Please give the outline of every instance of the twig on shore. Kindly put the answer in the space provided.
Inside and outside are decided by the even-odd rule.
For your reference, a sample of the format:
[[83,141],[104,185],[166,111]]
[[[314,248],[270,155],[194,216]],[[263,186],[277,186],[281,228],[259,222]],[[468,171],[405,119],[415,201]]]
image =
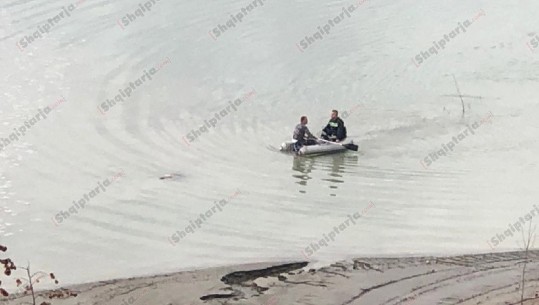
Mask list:
[[[24,302],[20,304],[27,304],[36,305],[36,295],[34,289],[34,283],[38,283],[41,278],[49,277],[53,280],[55,284],[58,284],[58,281],[53,273],[48,274],[42,271],[39,271],[32,274],[30,268],[30,263],[28,263],[27,267],[21,267],[21,269],[26,270],[26,279],[22,277],[22,280],[18,278],[16,280],[17,287],[22,286],[18,292],[26,294],[29,292],[31,293],[32,303],[28,302]],[[16,270],[17,268],[11,259],[7,258],[5,259],[0,259],[0,263],[4,266],[4,276],[12,276],[12,270]],[[7,298],[10,294],[4,289],[0,287],[0,295]],[[8,248],[0,244],[0,251],[5,252]],[[50,305],[50,303],[42,302],[41,305]],[[22,284],[25,280],[26,285]],[[0,281],[0,285],[3,283]]]
[[[31,275],[30,264],[28,261],[27,267],[21,267],[21,269],[26,270],[27,275],[27,279],[22,279],[27,282],[27,286],[23,287],[25,288],[25,292],[30,291],[30,292],[32,296],[33,305],[36,305],[36,301],[35,292],[33,285],[35,283],[39,283],[39,280],[42,278],[49,276],[49,275],[42,271],[39,271]],[[17,283],[18,285],[22,284],[22,283],[18,278]],[[52,273],[50,274],[51,278],[51,279],[55,279],[53,274]],[[37,275],[42,275],[40,276],[36,278]],[[56,279],[55,282],[57,283]]]
[[530,220],[527,236],[524,235],[524,230],[522,231],[522,235],[525,257],[524,263],[522,271],[521,282],[521,289],[520,304],[523,305],[525,300],[524,299],[526,279],[526,269],[529,258],[529,253],[530,247],[533,247],[535,243],[535,239],[536,235],[535,234],[536,227],[535,225],[532,231],[532,226],[531,228],[532,222]]

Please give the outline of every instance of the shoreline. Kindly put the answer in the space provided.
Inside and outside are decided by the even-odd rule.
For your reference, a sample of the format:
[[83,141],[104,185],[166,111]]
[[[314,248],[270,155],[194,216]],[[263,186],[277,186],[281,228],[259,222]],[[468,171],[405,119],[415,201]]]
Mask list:
[[[443,256],[360,257],[336,262],[321,268],[312,269],[312,262],[259,263],[184,271],[158,275],[101,281],[67,286],[63,288],[38,292],[37,305],[47,301],[54,305],[100,305],[163,304],[167,305],[202,304],[253,304],[266,305],[313,304],[328,305],[369,304],[404,305],[437,304],[442,301],[446,304],[516,304],[520,302],[520,285],[526,252],[520,251],[512,252]],[[539,250],[527,252],[529,260],[526,266],[525,297],[527,305],[539,304]],[[9,301],[2,297],[2,304],[18,305],[31,301],[29,296],[10,297]]]

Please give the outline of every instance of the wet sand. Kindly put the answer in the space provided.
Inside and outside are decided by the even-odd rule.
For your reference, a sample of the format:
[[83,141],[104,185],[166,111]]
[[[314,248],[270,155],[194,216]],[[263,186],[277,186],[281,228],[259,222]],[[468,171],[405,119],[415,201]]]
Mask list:
[[[520,303],[520,288],[525,258],[525,252],[507,252],[486,254],[443,257],[362,258],[339,262],[317,269],[311,269],[308,262],[296,262],[277,264],[266,263],[209,269],[138,278],[120,279],[72,286],[52,291],[41,291],[38,304],[44,301],[50,302],[54,305],[109,305],[144,304],[183,305],[187,304],[274,305],[306,304],[335,305],[361,304],[380,305],[486,304],[491,305]],[[539,251],[531,251],[526,266],[524,304],[528,305],[539,304]],[[7,302],[14,305],[30,301],[28,296]],[[57,295],[52,300],[47,297],[52,294]]]

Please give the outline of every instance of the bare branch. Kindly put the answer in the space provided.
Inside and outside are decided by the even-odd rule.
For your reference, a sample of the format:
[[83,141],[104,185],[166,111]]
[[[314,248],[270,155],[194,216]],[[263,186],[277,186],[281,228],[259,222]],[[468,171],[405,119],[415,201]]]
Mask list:
[[458,86],[458,84],[455,76],[453,75],[455,74],[452,74],[455,84],[458,94],[461,100],[462,106],[462,115],[464,118],[465,110],[464,102],[462,96],[462,95]]

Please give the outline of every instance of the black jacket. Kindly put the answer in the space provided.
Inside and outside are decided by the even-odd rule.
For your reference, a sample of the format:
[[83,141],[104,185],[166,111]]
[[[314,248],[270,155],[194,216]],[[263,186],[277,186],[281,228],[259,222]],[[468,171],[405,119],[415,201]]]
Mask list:
[[342,140],[346,138],[347,134],[346,133],[346,129],[344,125],[344,122],[338,116],[337,118],[333,120],[333,119],[329,121],[327,125],[323,130],[328,137],[335,136],[338,140]]

